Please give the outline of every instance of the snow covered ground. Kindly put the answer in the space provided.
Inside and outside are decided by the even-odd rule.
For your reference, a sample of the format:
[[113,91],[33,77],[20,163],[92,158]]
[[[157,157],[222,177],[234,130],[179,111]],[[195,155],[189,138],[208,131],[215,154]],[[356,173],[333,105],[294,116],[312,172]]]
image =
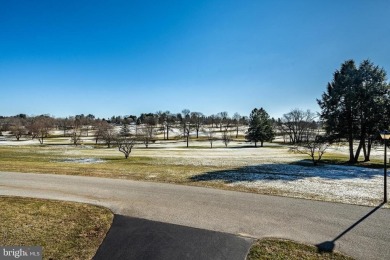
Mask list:
[[[218,170],[190,177],[194,181],[218,182],[234,188],[257,191],[294,197],[314,199],[364,205],[377,205],[383,200],[383,169],[376,169],[363,167],[343,165],[329,165],[313,166],[308,156],[301,154],[294,154],[288,151],[288,147],[280,146],[276,144],[266,144],[267,146],[262,148],[246,147],[250,144],[234,142],[230,145],[235,148],[227,149],[222,147],[215,149],[204,148],[192,149],[179,148],[182,143],[173,144],[163,149],[151,149],[135,150],[134,155],[139,156],[145,156],[164,159],[164,164],[221,167],[229,167],[229,170]],[[384,150],[379,147],[373,151],[372,157],[382,159]],[[337,147],[330,151],[344,153],[344,149],[340,151]],[[158,147],[160,143],[153,146]]]
[[218,179],[218,176],[230,186],[241,186],[253,189],[269,189],[278,190],[279,194],[296,197],[307,198],[312,198],[330,201],[335,201],[347,203],[369,205],[377,205],[383,198],[383,170],[351,166],[346,166],[326,165],[317,167],[286,164],[262,164],[264,165],[251,166],[239,171],[230,171],[222,173],[217,173],[217,176],[213,176],[212,179]]
[[19,141],[13,140],[8,139],[10,138],[1,138],[0,141],[0,147],[1,145],[8,146],[13,146],[28,145],[32,145],[39,144],[39,141],[36,139],[33,140],[29,139],[22,139],[22,137]]
[[60,162],[71,163],[87,164],[104,163],[105,161],[100,159],[94,158],[66,158],[61,160],[60,161]]

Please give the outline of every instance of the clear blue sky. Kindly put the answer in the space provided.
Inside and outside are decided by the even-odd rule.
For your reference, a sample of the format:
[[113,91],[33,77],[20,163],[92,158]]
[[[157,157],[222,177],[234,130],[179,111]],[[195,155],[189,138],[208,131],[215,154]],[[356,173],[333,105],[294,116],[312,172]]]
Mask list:
[[8,116],[23,113],[30,115],[49,114],[60,117],[84,113],[104,117],[162,111],[180,112],[185,108],[209,115],[223,111],[248,115],[254,107],[264,107],[272,117],[279,117],[295,108],[319,110],[316,99],[320,97],[335,70],[347,59],[353,59],[358,63],[367,58],[390,73],[390,1],[381,0],[265,1],[194,0],[162,1],[98,1],[70,0],[64,1],[0,0],[0,115]]

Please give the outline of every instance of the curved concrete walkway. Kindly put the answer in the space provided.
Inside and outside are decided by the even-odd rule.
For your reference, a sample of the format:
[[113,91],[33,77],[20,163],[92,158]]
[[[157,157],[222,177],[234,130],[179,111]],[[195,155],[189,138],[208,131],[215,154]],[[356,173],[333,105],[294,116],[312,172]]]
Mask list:
[[241,236],[254,238],[269,237],[281,237],[318,245],[329,248],[334,246],[335,250],[341,251],[358,259],[390,259],[390,211],[386,209],[314,201],[227,191],[177,185],[102,178],[43,174],[13,173],[1,172],[0,177],[0,195],[12,195],[67,200],[91,203],[101,205],[112,209],[115,214],[184,226],[228,233]]

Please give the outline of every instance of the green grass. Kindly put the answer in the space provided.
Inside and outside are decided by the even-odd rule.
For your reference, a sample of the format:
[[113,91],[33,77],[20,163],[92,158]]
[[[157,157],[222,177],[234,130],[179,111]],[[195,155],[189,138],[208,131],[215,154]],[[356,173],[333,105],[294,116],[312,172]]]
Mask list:
[[0,197],[0,245],[7,246],[43,246],[43,259],[91,259],[94,255],[102,242],[111,225],[113,218],[113,214],[107,209],[95,206],[78,203],[17,197]]
[[272,259],[305,260],[325,260],[329,259],[336,260],[349,260],[353,258],[337,252],[329,253],[319,253],[316,247],[287,240],[279,239],[262,239],[255,242],[251,248],[246,260],[259,260]]
[[[348,163],[349,157],[347,154],[343,154],[337,153],[326,152],[323,157],[321,161],[324,163],[330,164],[349,165]],[[360,166],[370,168],[383,168],[383,160],[377,159],[372,159],[371,157],[370,161],[366,162],[364,162],[361,157],[357,164],[352,164],[355,166]]]

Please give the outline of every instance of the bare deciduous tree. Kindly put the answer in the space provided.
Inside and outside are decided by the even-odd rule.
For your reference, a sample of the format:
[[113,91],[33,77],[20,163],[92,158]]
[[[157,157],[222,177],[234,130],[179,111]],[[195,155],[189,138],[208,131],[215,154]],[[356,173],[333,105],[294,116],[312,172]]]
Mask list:
[[58,126],[60,130],[63,130],[63,135],[65,138],[67,130],[71,127],[71,120],[68,118],[64,118],[62,119],[58,119],[57,122]]
[[205,129],[203,131],[206,135],[208,140],[210,143],[211,148],[213,148],[213,143],[216,139],[215,133],[212,128],[213,127],[209,127],[211,128]]
[[233,118],[232,118],[236,128],[236,138],[238,138],[238,134],[239,130],[240,122],[241,117],[239,113],[236,112],[233,116]]
[[230,134],[227,130],[224,130],[222,133],[222,137],[221,139],[225,145],[226,148],[230,142],[231,142],[232,138]]
[[43,144],[45,138],[49,136],[49,132],[53,125],[53,120],[54,119],[49,116],[45,115],[43,115],[33,118],[29,125],[27,126],[28,130],[32,137],[32,139],[37,138],[38,138],[40,144]]
[[211,115],[206,118],[207,119],[206,122],[207,124],[211,125],[212,128],[215,124],[216,129],[218,126],[218,116],[214,114]]
[[221,112],[217,114],[217,118],[215,119],[217,119],[219,124],[220,130],[222,133],[222,127],[225,123],[226,125],[226,129],[228,126],[227,124],[229,119],[228,114],[228,112],[224,111],[222,112]]
[[314,165],[318,165],[318,164],[322,158],[322,157],[326,150],[330,145],[330,143],[324,138],[319,136],[314,139],[316,140],[309,140],[306,142],[300,144],[299,146],[297,145],[290,149],[292,152],[297,153],[306,154],[310,156],[312,161]]
[[110,148],[112,143],[114,142],[117,137],[117,134],[113,126],[109,124],[106,125],[108,126],[104,128],[103,133],[102,132],[104,142],[106,143],[108,148]]
[[20,118],[12,118],[10,127],[9,128],[9,129],[11,133],[17,140],[18,141],[20,140],[21,136],[26,134],[27,132],[27,131],[24,125],[24,120],[23,120]]
[[148,124],[146,125],[138,131],[138,139],[140,139],[144,144],[146,148],[148,148],[150,143],[154,140],[155,130],[153,125],[148,125]]
[[89,130],[90,130],[92,125],[93,125],[95,118],[96,117],[92,114],[88,114],[84,119],[82,123],[83,123],[83,128],[86,132],[86,135],[88,138],[89,134]]
[[8,124],[7,120],[8,121],[6,117],[0,116],[0,136],[1,136],[4,134],[1,132],[6,131],[6,128]]
[[82,143],[81,136],[81,131],[79,131],[75,130],[75,132],[74,130],[71,136],[71,140],[72,144],[74,144],[76,146],[81,144]]
[[183,110],[182,111],[182,122],[183,132],[183,136],[186,140],[186,144],[187,148],[189,147],[189,143],[190,129],[190,110],[186,109],[185,109]]
[[283,115],[283,119],[281,121],[282,124],[286,129],[290,137],[290,142],[296,144],[294,143],[299,143],[304,141],[308,141],[310,138],[310,136],[315,129],[316,125],[314,121],[316,115],[309,110],[305,111],[298,109],[294,109],[288,113]]
[[108,122],[104,120],[96,120],[94,123],[94,128],[96,129],[95,134],[95,143],[97,144],[100,139],[104,139],[104,134],[107,128],[111,127],[110,126]]
[[171,127],[175,124],[176,120],[176,119],[175,115],[170,113],[168,110],[166,113],[166,121],[165,119],[164,124],[166,128],[166,140],[169,140],[169,132],[171,131]]
[[204,115],[202,113],[198,112],[191,112],[191,117],[190,119],[192,124],[196,131],[196,138],[200,137],[199,136],[199,131],[201,127],[203,124],[204,119]]
[[127,160],[135,144],[135,138],[131,137],[123,136],[119,136],[121,137],[116,138],[116,142],[118,146],[118,150],[124,154]]

